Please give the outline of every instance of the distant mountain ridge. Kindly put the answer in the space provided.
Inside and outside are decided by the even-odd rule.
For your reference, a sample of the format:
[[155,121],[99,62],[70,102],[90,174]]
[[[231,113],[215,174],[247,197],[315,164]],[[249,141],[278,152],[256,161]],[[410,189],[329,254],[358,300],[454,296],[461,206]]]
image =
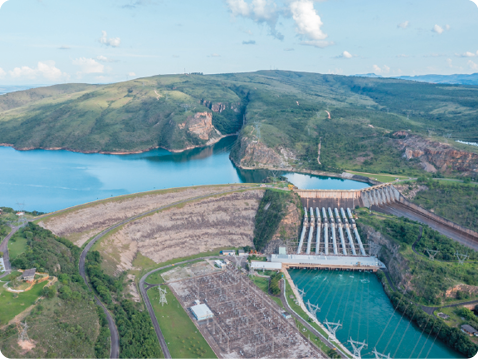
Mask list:
[[[406,80],[411,81],[432,83],[437,84],[446,84],[461,85],[478,86],[478,73],[471,74],[464,74],[442,75],[433,74],[425,75],[410,76],[390,77],[392,78]],[[354,75],[358,77],[377,78],[386,78],[382,76],[373,73],[364,74]]]
[[[159,147],[174,151],[209,145],[228,135],[239,134],[230,157],[237,166],[246,169],[274,169],[289,171],[341,173],[346,169],[379,174],[383,172],[418,176],[424,171],[456,171],[478,175],[478,162],[466,160],[477,148],[454,141],[478,142],[478,90],[469,86],[435,84],[392,78],[345,76],[285,71],[259,71],[251,73],[238,73],[211,75],[189,74],[155,76],[107,85],[65,84],[10,93],[0,96],[0,144],[22,150],[35,149],[63,149],[87,153],[136,153]],[[413,142],[405,149],[399,140],[413,134]],[[457,151],[447,151],[433,142],[443,143]],[[439,154],[449,154],[444,168]],[[440,153],[433,157],[426,154],[437,148]],[[433,135],[432,143],[425,139]],[[412,155],[404,156],[407,149]]]

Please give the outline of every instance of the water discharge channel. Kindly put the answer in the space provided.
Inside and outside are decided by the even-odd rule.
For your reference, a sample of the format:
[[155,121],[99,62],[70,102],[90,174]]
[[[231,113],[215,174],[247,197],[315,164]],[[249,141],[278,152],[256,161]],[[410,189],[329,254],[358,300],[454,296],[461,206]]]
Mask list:
[[337,339],[346,345],[351,352],[353,348],[346,342],[351,338],[356,341],[367,343],[368,347],[364,348],[361,353],[363,358],[376,358],[372,352],[376,348],[379,353],[388,354],[393,358],[459,358],[463,356],[447,347],[433,336],[423,333],[399,313],[394,310],[378,279],[374,273],[342,271],[324,271],[316,270],[297,269],[289,271],[291,277],[298,288],[305,291],[304,302],[319,306],[321,310],[316,313],[319,321],[339,322],[343,325],[336,333]]

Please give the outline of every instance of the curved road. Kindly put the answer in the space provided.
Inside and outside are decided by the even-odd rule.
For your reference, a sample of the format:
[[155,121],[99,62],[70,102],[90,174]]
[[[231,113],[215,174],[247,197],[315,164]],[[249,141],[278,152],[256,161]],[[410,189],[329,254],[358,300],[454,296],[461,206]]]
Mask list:
[[0,252],[3,252],[3,257],[5,269],[4,273],[0,275],[0,279],[6,276],[10,273],[11,269],[10,260],[9,262],[8,243],[9,239],[13,236],[21,226],[15,227],[17,226],[11,226],[12,230],[11,231],[4,239],[0,245]]
[[[92,290],[88,283],[85,268],[85,261],[87,253],[97,241],[110,232],[123,225],[147,215],[185,203],[222,194],[232,193],[243,190],[249,190],[260,189],[260,187],[240,187],[233,190],[212,193],[183,200],[166,205],[144,212],[119,222],[96,235],[92,240],[90,240],[84,248],[80,256],[79,265],[79,271],[89,289]],[[113,318],[110,313],[95,294],[95,300],[103,309],[106,315],[111,335],[111,344],[110,357],[115,359],[119,357],[119,338],[118,331]],[[167,358],[171,357],[165,341],[151,307],[151,304],[145,300],[146,305],[151,318],[162,349],[164,354]],[[142,287],[145,285],[140,283],[140,289],[143,299],[147,298],[146,293],[143,294]],[[147,275],[155,271],[169,267],[170,266],[167,266],[151,271]],[[145,275],[143,276],[142,280],[144,284]],[[190,261],[179,262],[181,263],[185,263]]]

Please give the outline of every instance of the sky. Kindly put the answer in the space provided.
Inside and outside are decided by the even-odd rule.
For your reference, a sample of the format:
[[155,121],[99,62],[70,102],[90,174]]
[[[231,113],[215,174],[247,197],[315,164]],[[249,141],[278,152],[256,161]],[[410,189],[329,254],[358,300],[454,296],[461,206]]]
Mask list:
[[0,1],[0,85],[46,84],[72,82],[107,83],[162,74],[171,74],[187,72],[219,73],[244,72],[274,69],[349,75],[371,73],[383,76],[470,73],[478,72],[478,5],[469,0],[261,0],[16,0]]

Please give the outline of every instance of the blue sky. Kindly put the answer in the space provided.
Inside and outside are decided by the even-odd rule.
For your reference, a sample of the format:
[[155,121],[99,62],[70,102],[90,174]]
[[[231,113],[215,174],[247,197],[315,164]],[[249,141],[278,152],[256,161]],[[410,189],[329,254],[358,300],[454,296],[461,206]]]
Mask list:
[[106,83],[153,75],[199,71],[206,73],[240,72],[272,69],[290,70],[350,75],[374,72],[383,76],[415,75],[432,73],[445,74],[478,72],[478,7],[471,0],[324,0],[100,0],[0,0],[3,4],[0,9],[0,85],[43,84],[70,82]]

